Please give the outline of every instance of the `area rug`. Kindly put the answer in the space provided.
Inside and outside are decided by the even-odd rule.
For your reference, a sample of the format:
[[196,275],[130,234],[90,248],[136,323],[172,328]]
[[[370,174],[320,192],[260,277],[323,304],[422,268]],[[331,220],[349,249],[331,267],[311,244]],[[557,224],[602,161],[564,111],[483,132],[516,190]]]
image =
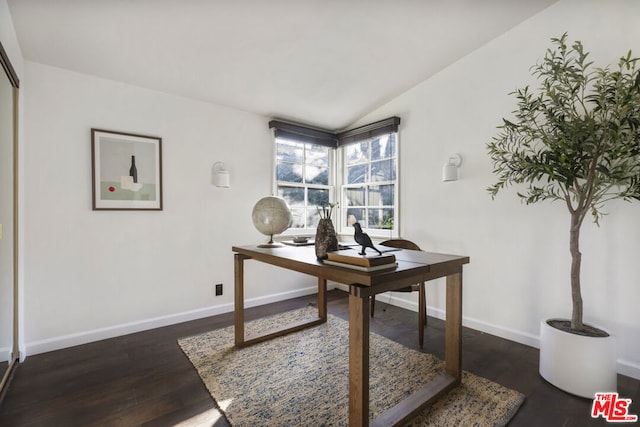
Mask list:
[[[234,327],[229,327],[190,337],[180,339],[178,343],[197,371],[221,411],[232,426],[348,426],[348,322],[329,314],[327,323],[242,349],[234,349]],[[464,371],[461,385],[440,398],[410,422],[406,426],[503,426],[510,420],[524,400],[523,394]],[[370,338],[370,419],[374,419],[419,388],[426,382],[444,372],[444,362],[432,355],[410,349],[372,332]],[[298,320],[317,315],[317,308],[309,307],[260,319],[246,324],[245,333],[258,333]]]

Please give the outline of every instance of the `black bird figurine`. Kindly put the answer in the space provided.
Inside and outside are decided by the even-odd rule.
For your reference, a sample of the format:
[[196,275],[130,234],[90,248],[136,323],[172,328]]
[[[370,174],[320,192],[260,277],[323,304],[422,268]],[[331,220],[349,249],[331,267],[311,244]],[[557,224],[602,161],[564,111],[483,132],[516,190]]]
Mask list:
[[367,234],[362,231],[361,225],[356,221],[353,225],[355,230],[354,239],[358,243],[362,246],[362,251],[358,253],[361,255],[365,255],[365,250],[369,247],[375,250],[380,256],[383,253],[377,249],[373,244],[371,239]]

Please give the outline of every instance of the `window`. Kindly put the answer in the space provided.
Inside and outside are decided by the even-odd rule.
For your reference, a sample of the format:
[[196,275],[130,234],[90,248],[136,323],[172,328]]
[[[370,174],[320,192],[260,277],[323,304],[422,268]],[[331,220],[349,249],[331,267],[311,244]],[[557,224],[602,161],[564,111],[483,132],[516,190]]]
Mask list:
[[277,195],[285,199],[290,206],[293,216],[293,223],[290,228],[298,230],[316,228],[319,218],[317,207],[330,203],[333,190],[330,179],[331,151],[329,147],[307,143],[303,143],[282,138],[276,138],[276,171]]
[[275,193],[286,200],[293,214],[293,223],[287,234],[314,233],[319,219],[318,208],[340,200],[340,206],[332,218],[339,233],[350,234],[354,231],[347,223],[349,215],[353,215],[372,237],[397,237],[398,219],[398,137],[397,131],[400,120],[397,116],[380,121],[336,134],[331,132],[274,120],[269,122],[269,127],[274,129],[275,143]]
[[389,232],[384,230],[392,230],[392,235],[397,234],[393,232],[397,209],[397,133],[394,132],[342,147],[343,181],[342,185],[343,227],[347,225],[348,218],[351,214],[369,234],[389,236]]

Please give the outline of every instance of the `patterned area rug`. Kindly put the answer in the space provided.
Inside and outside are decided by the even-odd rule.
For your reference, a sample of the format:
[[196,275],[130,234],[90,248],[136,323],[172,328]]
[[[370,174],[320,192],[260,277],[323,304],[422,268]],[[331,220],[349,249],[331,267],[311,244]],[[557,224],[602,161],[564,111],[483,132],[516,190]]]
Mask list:
[[[180,339],[178,343],[195,368],[222,412],[232,426],[348,426],[348,322],[329,314],[328,323],[238,350],[234,348],[234,328],[229,327],[190,337]],[[464,371],[462,384],[438,400],[410,422],[407,426],[501,426],[506,424],[516,412],[524,400],[524,395],[472,374]],[[444,362],[432,355],[412,350],[372,332],[370,339],[370,419],[374,419],[444,370]],[[246,333],[259,333],[287,323],[317,315],[317,309],[310,307],[249,322],[245,328]]]

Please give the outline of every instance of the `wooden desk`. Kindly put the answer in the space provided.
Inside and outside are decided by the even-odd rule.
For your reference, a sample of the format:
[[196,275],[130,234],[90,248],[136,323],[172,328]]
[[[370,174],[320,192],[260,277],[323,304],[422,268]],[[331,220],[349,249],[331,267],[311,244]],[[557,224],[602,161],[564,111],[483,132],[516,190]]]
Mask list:
[[[326,281],[330,280],[349,285],[349,426],[369,426],[369,324],[370,296],[380,293],[397,289],[416,283],[446,277],[446,294],[445,373],[428,383],[422,388],[374,420],[371,425],[385,427],[399,424],[418,414],[421,410],[438,397],[460,383],[461,379],[462,281],[462,266],[469,262],[469,257],[407,250],[393,251],[399,264],[395,270],[367,273],[323,264],[316,259],[314,247],[295,247],[261,248],[254,246],[234,246],[235,292],[235,346],[242,347],[326,322],[327,316]],[[254,260],[318,277],[318,317],[257,336],[244,338],[244,260]]]

